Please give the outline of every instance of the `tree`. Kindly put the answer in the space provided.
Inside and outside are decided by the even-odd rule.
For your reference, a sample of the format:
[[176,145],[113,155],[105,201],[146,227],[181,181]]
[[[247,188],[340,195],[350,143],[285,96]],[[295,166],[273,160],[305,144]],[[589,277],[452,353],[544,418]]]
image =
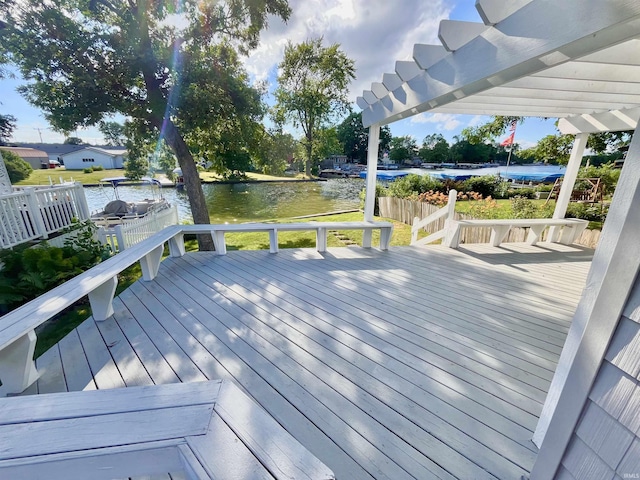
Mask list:
[[81,138],[77,137],[68,137],[64,139],[64,144],[73,145],[80,145],[84,144],[84,142]]
[[[337,128],[337,136],[343,147],[344,154],[353,161],[360,163],[366,163],[367,157],[369,134],[369,129],[365,128],[362,123],[362,115],[360,111],[356,113],[351,113]],[[391,139],[391,134],[389,126],[385,125],[380,128],[379,151],[384,151],[388,150]]]
[[314,139],[313,160],[314,158],[313,167],[317,166],[321,161],[332,155],[343,155],[343,147],[337,136],[337,132],[335,127],[330,127],[328,128],[321,128],[317,133],[315,141]]
[[16,118],[11,115],[4,115],[0,114],[0,145],[4,145],[8,141],[16,127]]
[[114,146],[122,146],[125,142],[125,127],[117,122],[109,121],[101,121],[99,124],[99,129],[102,134],[107,145]]
[[256,160],[256,165],[264,174],[277,175],[283,175],[289,163],[289,160],[294,157],[298,143],[290,133],[283,133],[281,129],[274,129],[270,131],[266,131],[262,143],[263,147],[262,154]]
[[469,127],[462,130],[461,134],[463,139],[472,144],[476,144],[488,142],[494,142],[498,137],[502,136],[513,123],[523,123],[525,117],[511,116],[494,116],[489,122],[475,127]]
[[148,173],[149,169],[149,162],[146,158],[142,157],[133,157],[129,156],[124,165],[126,177],[132,180],[139,180]]
[[276,93],[275,119],[280,124],[290,121],[294,126],[302,129],[304,136],[302,143],[305,149],[305,174],[311,176],[311,164],[314,139],[319,129],[348,109],[348,85],[355,77],[353,60],[349,59],[340,49],[339,44],[334,44],[329,47],[322,47],[322,38],[317,38],[295,45],[289,42],[285,48],[284,60],[279,65],[278,87]]
[[[235,48],[245,51],[254,48],[270,14],[287,19],[290,13],[286,0],[228,0],[223,3],[212,0],[184,0],[177,3],[171,0],[71,0],[53,3],[36,0],[6,0],[0,3],[0,15],[7,22],[3,43],[20,69],[23,78],[32,81],[20,89],[31,103],[44,110],[46,119],[58,130],[69,132],[80,126],[89,126],[118,113],[130,117],[136,140],[163,139],[176,155],[184,176],[194,222],[209,223],[209,216],[192,149],[202,154],[214,149],[216,141],[214,133],[224,133],[225,122],[234,120],[246,101],[246,92],[253,93],[246,80],[236,75]],[[199,236],[200,249],[213,249],[210,236]]]
[[567,164],[575,138],[573,135],[548,135],[539,140],[535,147],[519,152],[519,156],[526,158],[532,158],[539,162],[550,163]]
[[390,144],[390,149],[389,158],[396,162],[401,162],[407,159],[412,159],[418,152],[417,141],[412,137],[408,135],[406,136],[396,137],[392,137]]
[[444,137],[440,134],[432,134],[426,136],[423,141],[422,146],[419,151],[419,155],[425,163],[445,163],[449,158],[449,152],[450,146]]
[[33,170],[30,164],[25,161],[16,154],[10,151],[2,150],[1,152],[7,171],[9,178],[12,183],[15,183],[28,178]]

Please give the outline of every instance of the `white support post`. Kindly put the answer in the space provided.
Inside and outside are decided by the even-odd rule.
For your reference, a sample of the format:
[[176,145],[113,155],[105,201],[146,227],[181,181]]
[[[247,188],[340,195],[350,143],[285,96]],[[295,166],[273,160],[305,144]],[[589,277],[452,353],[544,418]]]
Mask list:
[[[556,201],[556,205],[553,216],[554,219],[561,219],[565,218],[566,212],[575,184],[582,159],[589,135],[588,133],[580,133],[576,135],[570,156],[565,172],[560,192]],[[551,227],[547,241],[550,242],[556,242],[559,234],[560,227]]]
[[117,276],[114,276],[92,291],[88,295],[94,319],[97,321],[102,321],[107,319],[114,313],[113,304],[113,300],[117,284]]
[[538,480],[554,478],[573,433],[612,338],[618,326],[621,315],[640,268],[640,256],[630,252],[637,252],[640,235],[640,181],[640,132],[636,128],[604,226],[598,247],[595,252],[582,296],[575,313],[533,438],[534,442],[540,449],[530,476],[531,480]]
[[122,226],[120,225],[116,225],[114,229],[118,246],[118,252],[123,252],[126,248],[126,241],[122,230]]
[[225,236],[225,232],[220,230],[216,230],[211,232],[217,256],[218,255],[226,255],[227,251],[226,246]]
[[326,251],[327,245],[327,229],[323,227],[317,227],[316,234],[316,243],[317,251],[322,253]]
[[80,182],[75,182],[75,187],[74,197],[76,202],[77,208],[77,213],[80,221],[90,218],[90,210],[86,198],[84,191],[83,186]]
[[157,275],[162,258],[164,250],[164,244],[161,244],[146,255],[140,259],[140,264],[142,272],[143,280],[148,281],[153,280]]
[[[367,158],[367,167],[365,199],[364,214],[364,220],[370,223],[374,221],[375,202],[377,179],[377,165],[379,153],[380,124],[374,124],[369,127],[368,151]],[[371,246],[372,240],[372,229],[363,231],[363,247],[367,248]]]
[[180,233],[175,236],[169,240],[168,245],[169,243],[169,251],[171,257],[181,257],[185,255],[184,233]]
[[36,369],[33,358],[36,344],[36,333],[32,330],[0,350],[0,381],[2,384],[0,387],[0,396],[5,396],[22,392],[33,383],[37,380],[39,375]]
[[447,207],[447,215],[445,219],[444,226],[445,235],[442,241],[442,244],[451,248],[458,248],[459,243],[460,229],[455,219],[455,207],[457,199],[457,191],[452,188],[449,192]]
[[273,229],[269,231],[270,243],[270,253],[278,253],[278,233],[277,228],[274,227]]

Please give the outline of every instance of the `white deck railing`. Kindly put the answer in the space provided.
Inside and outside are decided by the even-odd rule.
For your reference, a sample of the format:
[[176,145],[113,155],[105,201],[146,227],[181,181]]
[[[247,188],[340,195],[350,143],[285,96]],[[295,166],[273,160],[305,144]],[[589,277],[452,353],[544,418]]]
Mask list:
[[164,210],[151,212],[147,215],[138,219],[127,220],[126,223],[121,224],[110,227],[100,227],[97,233],[99,241],[109,246],[114,253],[122,251],[140,242],[167,227],[178,223],[178,214],[177,207],[174,205],[169,208]]
[[[415,217],[412,227],[412,231],[411,246],[424,245],[444,238],[450,223],[454,218],[455,210],[455,206],[457,198],[457,191],[452,189],[449,193],[448,202],[445,206],[423,219]],[[418,240],[418,233],[420,230],[437,221],[445,216],[445,221],[444,228],[428,236]]]
[[81,221],[89,218],[89,211],[82,185],[78,183],[72,185],[55,186],[43,188],[28,187],[0,197],[0,248],[9,248],[26,242],[30,240],[41,238],[45,239],[51,234],[72,225],[74,218]]

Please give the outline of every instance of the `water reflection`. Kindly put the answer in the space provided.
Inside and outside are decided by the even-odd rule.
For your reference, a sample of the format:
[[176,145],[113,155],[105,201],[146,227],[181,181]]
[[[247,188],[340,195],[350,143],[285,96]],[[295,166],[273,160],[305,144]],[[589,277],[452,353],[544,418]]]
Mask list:
[[[323,182],[277,182],[226,184],[207,184],[203,186],[212,223],[236,223],[286,218],[355,208],[359,208],[359,192],[365,187],[362,179],[330,179]],[[104,187],[85,187],[85,193],[91,211],[100,210],[107,203],[115,198],[114,190],[109,186]],[[191,215],[186,192],[167,187],[160,192],[171,204],[177,205],[181,221],[191,219]],[[127,201],[137,201],[159,195],[158,189],[148,186],[122,186],[117,188],[120,198]]]

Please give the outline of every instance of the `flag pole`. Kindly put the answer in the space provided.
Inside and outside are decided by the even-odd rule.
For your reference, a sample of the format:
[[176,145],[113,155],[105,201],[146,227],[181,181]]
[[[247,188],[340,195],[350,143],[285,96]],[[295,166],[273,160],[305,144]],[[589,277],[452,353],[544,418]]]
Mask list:
[[505,181],[509,181],[508,180],[507,176],[514,143],[516,129],[517,125],[517,121],[514,120],[511,124],[510,130],[511,134],[508,138],[503,144],[507,141],[509,142],[509,152],[506,166],[504,174],[505,176]]

